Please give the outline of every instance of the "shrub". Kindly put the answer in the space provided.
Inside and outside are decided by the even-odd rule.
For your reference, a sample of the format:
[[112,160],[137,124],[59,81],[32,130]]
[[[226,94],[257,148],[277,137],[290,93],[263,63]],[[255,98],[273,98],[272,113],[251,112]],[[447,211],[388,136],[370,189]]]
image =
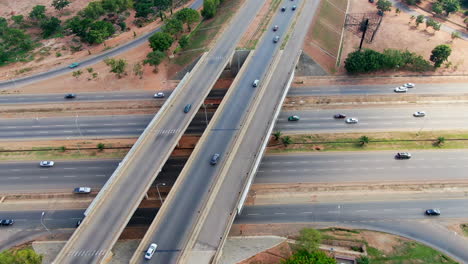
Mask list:
[[99,143],[98,142],[97,147],[99,150],[99,151],[103,151],[105,147],[105,144],[101,143]]

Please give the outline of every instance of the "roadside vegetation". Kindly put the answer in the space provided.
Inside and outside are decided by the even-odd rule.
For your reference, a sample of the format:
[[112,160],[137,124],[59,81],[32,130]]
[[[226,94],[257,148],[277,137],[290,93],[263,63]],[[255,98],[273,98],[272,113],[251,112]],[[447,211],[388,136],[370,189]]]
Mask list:
[[423,149],[464,149],[468,148],[468,133],[464,132],[450,132],[442,131],[420,132],[384,132],[368,133],[364,134],[360,133],[312,134],[314,135],[283,135],[279,130],[273,134],[273,138],[268,147],[268,153],[295,152],[326,151],[356,151],[367,150],[393,150],[398,151],[402,150]]
[[468,224],[461,224],[460,227],[462,230],[464,235],[468,237]]
[[26,248],[18,249],[13,249],[7,250],[0,252],[0,263],[3,264],[41,264],[42,262],[42,256],[36,253],[32,248],[33,247],[24,247]]

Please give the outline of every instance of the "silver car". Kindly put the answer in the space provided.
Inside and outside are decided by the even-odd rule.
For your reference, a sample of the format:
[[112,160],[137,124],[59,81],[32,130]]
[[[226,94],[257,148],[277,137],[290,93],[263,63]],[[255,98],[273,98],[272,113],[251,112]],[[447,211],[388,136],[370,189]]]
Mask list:
[[427,114],[423,111],[418,111],[414,113],[413,116],[416,117],[423,117]]
[[53,167],[54,165],[54,161],[41,161],[39,165],[41,166],[39,167]]
[[347,118],[345,122],[349,124],[354,124],[358,123],[358,119],[356,118]]
[[403,86],[403,87],[408,88],[414,88],[415,86],[415,84],[413,83],[405,83]]
[[166,95],[162,92],[159,92],[153,95],[155,96],[152,97],[157,98],[164,98],[165,96]]
[[406,93],[408,90],[409,89],[403,86],[399,86],[401,87],[396,87],[394,90],[394,92],[399,93]]

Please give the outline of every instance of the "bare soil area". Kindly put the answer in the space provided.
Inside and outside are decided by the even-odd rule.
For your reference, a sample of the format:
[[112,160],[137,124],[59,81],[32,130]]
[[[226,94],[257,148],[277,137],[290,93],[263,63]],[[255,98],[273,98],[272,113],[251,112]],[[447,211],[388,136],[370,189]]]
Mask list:
[[[459,75],[461,74],[466,75],[468,71],[468,42],[461,39],[452,40],[450,34],[442,30],[435,32],[431,29],[426,29],[425,25],[422,24],[416,27],[414,21],[410,22],[410,15],[403,12],[397,15],[393,7],[392,11],[383,16],[383,20],[377,33],[372,43],[364,43],[363,47],[373,49],[379,51],[390,48],[404,50],[406,49],[421,55],[428,61],[432,50],[436,46],[442,44],[449,44],[453,50],[449,60],[453,65],[447,68],[443,66],[434,72],[427,72],[424,74],[443,74],[450,75],[455,74]],[[345,30],[344,42],[338,74],[345,74],[344,63],[348,53],[355,51],[361,39],[349,31]],[[377,12],[376,5],[368,2],[370,1],[351,0],[350,4],[349,13]],[[391,71],[383,73],[379,72],[372,75],[417,74],[410,72]]]

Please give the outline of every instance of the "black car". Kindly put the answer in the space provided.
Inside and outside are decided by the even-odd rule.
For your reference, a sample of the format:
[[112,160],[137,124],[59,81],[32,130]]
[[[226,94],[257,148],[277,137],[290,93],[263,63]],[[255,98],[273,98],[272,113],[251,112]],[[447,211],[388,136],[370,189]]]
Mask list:
[[76,224],[76,227],[79,227],[81,224],[83,220],[84,219],[79,219]]
[[13,225],[14,221],[11,219],[4,219],[0,220],[0,225],[3,226],[8,226]]
[[70,93],[68,94],[67,94],[63,97],[66,99],[72,99],[76,98],[76,94]]
[[296,11],[296,5],[293,5],[291,9],[294,11],[295,9]]
[[395,157],[397,159],[409,159],[411,158],[411,154],[407,152],[400,152],[396,154]]
[[336,114],[335,113],[334,118],[339,119],[346,118],[346,115],[344,114]]
[[286,11],[286,7],[282,7],[281,10],[282,12]]
[[425,211],[425,214],[431,216],[437,216],[441,214],[439,209],[429,209]]
[[184,113],[188,113],[190,110],[192,105],[191,104],[187,104],[184,108]]

